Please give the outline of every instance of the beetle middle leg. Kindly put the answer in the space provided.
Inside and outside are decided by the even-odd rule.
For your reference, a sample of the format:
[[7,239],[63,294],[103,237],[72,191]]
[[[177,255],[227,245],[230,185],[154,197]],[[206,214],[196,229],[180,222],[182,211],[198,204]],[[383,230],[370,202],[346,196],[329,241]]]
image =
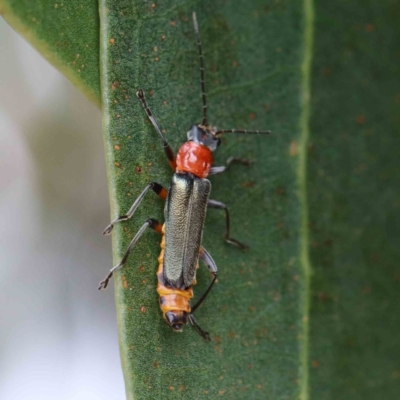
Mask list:
[[108,285],[109,281],[112,277],[115,271],[119,270],[125,265],[128,258],[132,250],[136,244],[147,228],[151,228],[158,233],[162,234],[162,224],[154,219],[148,219],[143,225],[132,240],[128,248],[119,264],[112,268],[109,273],[104,280],[100,282],[98,290],[105,289]]
[[237,246],[242,249],[246,249],[249,247],[248,246],[230,237],[230,219],[229,212],[227,207],[224,203],[214,200],[209,199],[208,202],[207,207],[209,208],[220,209],[225,211],[225,214],[226,228],[224,237],[226,242],[233,245]]
[[119,222],[129,220],[133,215],[143,199],[147,193],[150,189],[154,191],[158,196],[164,200],[166,200],[168,193],[166,189],[159,184],[155,182],[150,182],[135,201],[129,210],[126,214],[115,219],[107,226],[103,232],[103,235],[109,235],[112,231],[115,224]]

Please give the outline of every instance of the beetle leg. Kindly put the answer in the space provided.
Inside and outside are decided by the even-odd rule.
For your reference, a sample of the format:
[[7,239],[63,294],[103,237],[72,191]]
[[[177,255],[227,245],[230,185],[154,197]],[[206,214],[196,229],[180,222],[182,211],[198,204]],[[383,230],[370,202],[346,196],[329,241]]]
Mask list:
[[189,320],[191,324],[202,337],[207,341],[211,341],[211,339],[209,333],[203,330],[198,324],[193,314],[189,314]]
[[224,172],[229,168],[231,164],[235,162],[243,164],[248,166],[249,164],[250,166],[251,162],[249,159],[244,158],[240,158],[230,157],[227,161],[225,166],[222,166],[212,167],[208,175],[213,175],[218,174]]
[[227,207],[224,203],[214,200],[209,199],[208,202],[207,207],[209,208],[220,209],[225,211],[226,229],[224,237],[225,237],[225,241],[230,244],[236,245],[242,249],[246,249],[249,247],[248,246],[232,238],[230,238],[230,219],[229,212]]
[[125,265],[128,258],[132,250],[146,229],[149,227],[157,232],[161,234],[162,232],[162,224],[154,219],[148,219],[139,230],[131,242],[125,254],[119,264],[112,268],[109,273],[104,280],[100,282],[98,290],[105,289],[108,285],[109,281],[113,275],[115,271],[119,270]]
[[155,182],[150,182],[135,201],[129,210],[127,214],[119,217],[115,219],[107,226],[103,232],[103,235],[109,235],[112,231],[113,228],[116,223],[130,219],[133,215],[143,199],[148,191],[151,189],[161,198],[166,201],[168,191],[159,184]]
[[175,170],[176,166],[175,157],[173,152],[170,146],[162,133],[157,121],[151,111],[147,104],[144,93],[142,89],[141,90],[140,88],[136,94],[142,105],[149,119],[160,136],[163,142],[164,146],[164,151],[167,157],[169,163],[172,169]]
[[193,314],[196,310],[204,301],[208,295],[212,288],[217,278],[217,268],[215,263],[210,254],[202,247],[201,248],[199,253],[199,257],[204,263],[213,275],[214,275],[212,280],[210,284],[207,289],[197,302],[191,309],[191,314]]

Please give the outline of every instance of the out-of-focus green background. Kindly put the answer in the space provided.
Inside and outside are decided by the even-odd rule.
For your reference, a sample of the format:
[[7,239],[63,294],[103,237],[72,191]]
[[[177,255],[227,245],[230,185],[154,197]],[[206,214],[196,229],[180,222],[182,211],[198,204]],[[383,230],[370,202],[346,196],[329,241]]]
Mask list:
[[111,241],[101,235],[104,226],[108,224],[109,210],[106,175],[101,130],[101,113],[35,50],[0,18],[0,190],[0,378],[0,400],[95,400],[125,399],[125,394],[120,362],[112,284],[109,290],[99,293],[96,286],[111,264]]

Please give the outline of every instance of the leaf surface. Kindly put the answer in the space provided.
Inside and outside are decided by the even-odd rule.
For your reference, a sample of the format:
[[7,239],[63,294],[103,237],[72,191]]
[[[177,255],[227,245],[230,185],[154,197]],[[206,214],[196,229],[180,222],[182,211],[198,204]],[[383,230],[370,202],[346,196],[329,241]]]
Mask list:
[[310,236],[310,257],[313,270],[311,289],[310,342],[310,376],[311,398],[320,400],[397,399],[400,392],[400,357],[398,341],[400,336],[399,267],[400,251],[399,240],[400,172],[399,167],[400,127],[400,56],[399,49],[400,27],[398,21],[400,3],[388,0],[378,2],[338,0],[334,2],[316,1],[314,61],[312,71],[312,93],[308,174],[308,185]]
[[37,0],[0,0],[0,13],[8,23],[26,39],[52,64],[59,70],[87,97],[96,104],[100,105],[99,51],[99,26],[98,5],[96,0],[88,0],[84,1],[76,0],[61,1]]
[[[226,173],[212,178],[212,198],[226,203],[231,211],[232,236],[251,246],[247,253],[223,243],[224,217],[220,211],[209,209],[203,243],[219,265],[219,280],[206,302],[197,312],[198,323],[212,334],[212,343],[205,343],[189,325],[182,334],[173,333],[161,318],[156,290],[156,274],[160,237],[151,231],[145,233],[131,255],[127,267],[116,274],[115,283],[121,350],[128,399],[206,398],[255,399],[263,398],[296,399],[303,387],[302,355],[305,277],[301,260],[301,222],[299,160],[301,137],[300,120],[302,113],[302,67],[304,56],[304,13],[302,3],[279,2],[267,7],[264,1],[238,1],[234,3],[197,2],[153,3],[127,0],[119,1],[102,0],[100,4],[101,28],[101,55],[104,128],[111,194],[112,218],[125,213],[149,181],[156,181],[168,188],[172,173],[164,156],[160,139],[148,121],[135,94],[139,87],[145,91],[149,105],[174,149],[185,141],[187,128],[201,120],[201,103],[199,77],[199,60],[191,16],[193,11],[197,11],[205,59],[210,122],[222,128],[272,129],[272,136],[227,135],[215,155],[215,165],[223,165],[229,156],[246,157],[253,161],[250,167],[235,165]],[[150,192],[132,219],[116,227],[113,236],[115,263],[119,262],[135,233],[148,217],[163,221],[163,202]],[[210,281],[210,274],[202,266],[198,273],[195,297],[202,293]]]

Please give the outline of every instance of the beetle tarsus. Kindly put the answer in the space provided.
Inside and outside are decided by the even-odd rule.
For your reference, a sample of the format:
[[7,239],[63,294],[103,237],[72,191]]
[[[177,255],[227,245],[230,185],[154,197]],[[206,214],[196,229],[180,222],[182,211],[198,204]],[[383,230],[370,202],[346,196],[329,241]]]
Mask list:
[[109,282],[113,275],[113,272],[110,272],[104,280],[99,283],[98,291],[99,290],[103,290],[107,288]]
[[105,229],[103,232],[104,237],[105,236],[110,235],[112,231],[114,226],[113,224],[109,224]]

